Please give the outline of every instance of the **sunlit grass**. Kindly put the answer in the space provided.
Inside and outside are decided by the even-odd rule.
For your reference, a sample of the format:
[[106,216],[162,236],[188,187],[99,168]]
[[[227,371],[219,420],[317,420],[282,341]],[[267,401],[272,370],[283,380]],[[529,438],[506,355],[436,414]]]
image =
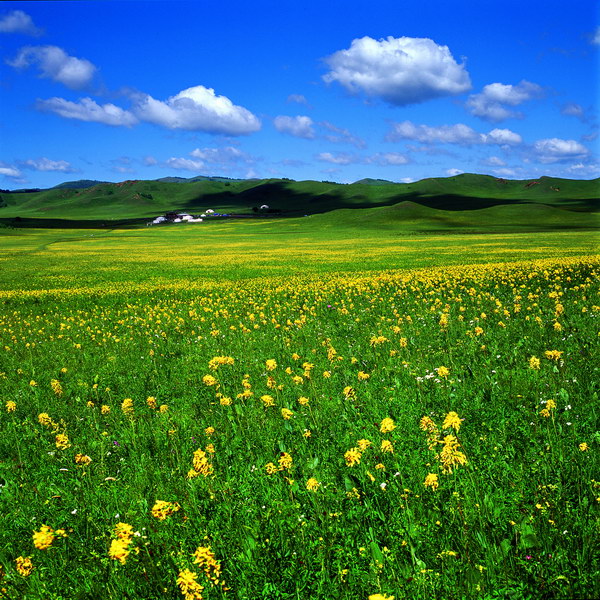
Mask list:
[[577,234],[525,236],[472,236],[358,237],[352,241],[305,236],[296,246],[264,236],[270,228],[240,229],[236,226],[203,230],[206,236],[196,241],[191,230],[107,232],[100,240],[79,234],[65,242],[34,231],[29,244],[1,263],[6,275],[0,295],[0,383],[4,395],[0,407],[0,525],[2,533],[0,589],[6,598],[185,598],[367,598],[374,594],[397,598],[566,598],[598,596],[600,575],[598,530],[600,498],[598,412],[599,260],[583,254],[594,242]]

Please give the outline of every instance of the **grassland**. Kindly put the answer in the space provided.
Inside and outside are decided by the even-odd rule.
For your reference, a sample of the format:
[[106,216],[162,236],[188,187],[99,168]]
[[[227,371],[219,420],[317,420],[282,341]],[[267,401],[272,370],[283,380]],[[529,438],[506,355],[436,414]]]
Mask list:
[[252,209],[265,204],[282,215],[289,216],[322,213],[345,208],[361,209],[410,202],[434,209],[455,211],[472,210],[506,205],[515,206],[538,204],[574,211],[598,211],[600,180],[572,180],[544,177],[538,180],[510,181],[483,175],[464,174],[455,177],[427,179],[409,184],[383,183],[376,185],[366,183],[340,184],[329,182],[278,180],[202,180],[178,182],[152,181],[129,181],[117,183],[102,183],[85,189],[55,188],[32,193],[0,194],[0,219],[5,222],[16,217],[40,219],[72,219],[117,221],[135,218],[145,219],[173,210],[201,212],[209,207],[223,212],[252,213]]
[[[309,217],[130,229],[0,229],[0,384],[2,388],[0,452],[0,595],[12,600],[215,598],[265,599],[472,598],[587,598],[600,596],[600,511],[598,373],[599,324],[597,234],[583,212],[580,230],[553,228],[509,218],[505,205],[480,210],[477,223],[467,214],[410,205],[336,211]],[[539,206],[540,215],[554,214],[552,207]]]

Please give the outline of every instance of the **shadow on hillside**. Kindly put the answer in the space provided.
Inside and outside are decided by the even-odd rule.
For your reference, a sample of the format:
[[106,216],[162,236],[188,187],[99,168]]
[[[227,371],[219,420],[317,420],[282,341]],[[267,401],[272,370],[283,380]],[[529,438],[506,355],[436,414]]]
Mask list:
[[115,220],[102,219],[104,220],[73,219],[41,218],[17,217],[11,218],[0,218],[0,225],[11,228],[30,228],[53,229],[129,229],[138,228],[148,222],[148,218],[135,218]]
[[[297,216],[305,214],[316,214],[344,208],[360,209],[394,205],[404,201],[410,201],[429,208],[451,211],[477,210],[502,205],[515,205],[532,202],[530,198],[509,199],[465,196],[456,194],[425,195],[416,191],[391,195],[387,198],[371,199],[361,194],[348,195],[344,193],[348,188],[341,186],[339,192],[331,192],[316,194],[294,190],[287,182],[276,181],[250,188],[237,193],[226,190],[221,192],[201,195],[184,204],[180,209],[192,212],[209,208],[217,209],[221,207],[236,206],[240,210],[251,210],[266,204],[274,212],[282,216]],[[598,201],[590,198],[580,200],[564,200],[563,209],[588,212],[598,210]]]

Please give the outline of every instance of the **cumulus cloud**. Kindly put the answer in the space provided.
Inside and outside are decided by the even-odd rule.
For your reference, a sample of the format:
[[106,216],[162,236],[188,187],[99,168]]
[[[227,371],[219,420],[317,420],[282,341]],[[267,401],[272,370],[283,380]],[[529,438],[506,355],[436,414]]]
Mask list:
[[149,122],[171,129],[178,129],[200,131],[217,134],[236,135],[242,135],[251,133],[260,129],[261,124],[258,118],[246,108],[235,105],[228,97],[216,95],[214,89],[199,85],[184,90],[164,101],[157,100],[146,94],[139,95],[136,99],[133,109],[134,114],[141,120]]
[[216,164],[243,162],[249,163],[253,161],[252,157],[234,146],[228,146],[220,148],[197,148],[190,153],[190,156],[200,159],[207,163]]
[[146,166],[153,166],[158,164],[158,160],[154,157],[150,155],[149,155],[143,158],[143,164]]
[[589,150],[580,143],[574,140],[567,140],[555,138],[537,140],[532,147],[538,160],[543,163],[548,163],[563,162],[571,160],[581,160],[589,155]]
[[510,118],[523,118],[523,113],[506,108],[517,106],[529,100],[542,97],[544,93],[543,88],[537,84],[524,80],[516,85],[494,83],[486,85],[481,93],[472,95],[468,99],[465,105],[467,109],[472,115],[491,122],[498,122]]
[[307,116],[298,116],[294,117],[286,116],[277,116],[274,120],[274,126],[279,132],[306,139],[314,139],[315,137],[314,124],[311,118]]
[[418,103],[435,98],[463,93],[471,89],[471,82],[464,64],[457,64],[448,47],[437,44],[429,38],[393,37],[377,40],[367,36],[352,41],[350,48],[338,51],[324,59],[331,70],[322,77],[328,83],[336,81],[351,93],[355,94],[361,92],[370,97],[381,98],[393,105],[399,106]]
[[0,175],[12,178],[20,178],[22,175],[21,171],[17,168],[13,166],[8,165],[4,163],[0,162]]
[[64,160],[55,161],[44,157],[37,159],[31,159],[18,162],[22,168],[45,172],[52,171],[57,172],[72,173],[77,171],[70,163]]
[[518,145],[523,141],[520,135],[508,129],[494,129],[487,134],[480,134],[482,138],[483,143],[489,144],[506,145]]
[[590,39],[591,44],[596,45],[600,45],[600,26],[596,28],[596,30],[592,36],[591,41]]
[[45,100],[38,100],[36,104],[36,108],[41,111],[50,112],[54,113],[64,118],[79,120],[89,122],[96,122],[114,126],[125,126],[130,127],[138,122],[137,118],[130,112],[110,103],[99,105],[89,97],[83,98],[76,102],[69,101],[62,98],[55,97]]
[[478,133],[470,127],[464,124],[446,125],[435,127],[414,124],[410,120],[398,123],[393,123],[391,129],[386,136],[386,141],[394,142],[404,139],[414,140],[424,143],[432,143],[455,144],[465,146],[480,144],[517,145],[522,142],[521,136],[507,129],[495,129],[486,134]]
[[22,10],[15,10],[3,15],[0,19],[0,32],[5,33],[20,33],[34,36],[38,36],[42,34],[43,30],[35,26],[30,16]]
[[464,173],[464,171],[456,168],[450,168],[445,171],[447,175],[451,176],[455,176]]
[[8,60],[7,64],[18,69],[24,69],[34,64],[40,69],[40,76],[59,82],[72,89],[82,89],[90,83],[97,69],[90,61],[70,56],[62,49],[56,46],[27,46],[22,48],[13,60]]
[[183,170],[198,171],[204,169],[205,163],[202,161],[176,157],[172,157],[165,161],[165,165],[170,168]]

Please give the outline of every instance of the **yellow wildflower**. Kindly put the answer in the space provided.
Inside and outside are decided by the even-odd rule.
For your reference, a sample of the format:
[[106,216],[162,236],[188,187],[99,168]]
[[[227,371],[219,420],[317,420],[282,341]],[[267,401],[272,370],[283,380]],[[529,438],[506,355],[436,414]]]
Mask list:
[[185,598],[185,600],[202,600],[202,592],[205,588],[197,582],[198,575],[186,568],[180,571],[176,580],[177,585],[180,589],[181,593]]
[[286,452],[282,452],[282,453],[278,461],[281,470],[286,469],[290,471],[293,463],[293,460],[290,454]]
[[52,544],[56,537],[63,536],[61,537],[66,537],[65,531],[61,529],[55,530],[43,523],[39,531],[33,531],[33,541],[34,545],[37,549],[44,550],[48,549]]
[[270,407],[275,405],[275,402],[272,396],[268,395],[264,395],[260,397],[265,407]]
[[306,484],[306,488],[310,491],[316,492],[319,488],[321,484],[316,478],[312,477],[310,478],[309,478]]
[[585,452],[589,450],[589,445],[585,442],[579,444],[579,450],[583,452]]
[[447,429],[452,428],[459,432],[461,424],[461,420],[456,412],[451,411],[447,414],[444,421],[443,426],[442,424],[442,429]]
[[118,538],[112,540],[108,551],[108,555],[111,559],[116,560],[120,562],[120,564],[125,564],[128,557],[130,553],[129,547],[131,543],[131,538]]
[[169,516],[181,509],[178,503],[172,503],[167,501],[157,500],[151,510],[153,516],[159,520],[163,521]]
[[275,359],[267,359],[265,363],[266,370],[268,371],[272,371],[277,368],[277,363]]
[[438,376],[443,378],[447,378],[450,372],[448,368],[444,366],[441,366],[435,369],[437,373]]
[[68,448],[72,445],[70,443],[67,435],[63,433],[55,435],[55,445],[57,449],[63,450]]
[[361,458],[362,454],[358,448],[353,448],[345,452],[344,456],[345,460],[347,466],[352,467],[360,463]]
[[30,575],[34,567],[30,557],[18,556],[15,561],[17,571],[21,576],[26,577]]
[[384,418],[380,424],[380,432],[383,433],[388,433],[394,430],[396,426],[395,425],[394,421],[390,418]]
[[6,404],[6,408],[7,412],[14,412],[16,409],[16,402],[12,401],[7,401]]
[[361,452],[364,452],[372,443],[370,440],[366,439],[361,439],[357,441],[357,443],[358,447]]
[[426,477],[424,481],[424,486],[427,487],[431,487],[434,492],[439,486],[438,476],[437,474],[429,473]]
[[279,470],[278,466],[271,462],[269,462],[265,467],[267,474],[271,475],[277,473]]
[[531,356],[529,360],[529,368],[535,370],[539,370],[540,368],[540,359],[534,356]]
[[281,411],[282,417],[286,420],[290,420],[294,413],[290,410],[286,408],[282,408]]
[[61,384],[58,380],[54,379],[52,379],[50,383],[52,389],[55,394],[56,395],[60,397],[63,393],[63,389]]
[[92,461],[92,460],[88,455],[84,455],[84,454],[79,453],[77,454],[76,454],[74,459],[76,464],[85,466],[89,465]]
[[132,416],[134,412],[133,404],[133,400],[131,398],[127,398],[123,400],[121,407],[123,413],[128,416]]
[[383,440],[381,443],[381,451],[385,453],[393,453],[394,451],[393,444],[388,440]]
[[146,402],[148,406],[148,407],[154,410],[157,408],[157,402],[155,397],[151,396],[146,399]]

